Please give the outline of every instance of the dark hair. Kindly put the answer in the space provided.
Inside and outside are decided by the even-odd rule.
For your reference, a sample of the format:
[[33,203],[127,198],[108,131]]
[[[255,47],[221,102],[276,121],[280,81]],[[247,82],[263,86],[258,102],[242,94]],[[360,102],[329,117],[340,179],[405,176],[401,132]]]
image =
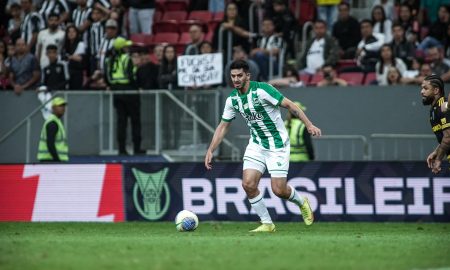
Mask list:
[[5,60],[7,56],[8,46],[7,48],[7,43],[4,41],[6,40],[0,39],[0,43],[4,45],[4,50],[3,55]]
[[54,17],[59,18],[59,14],[54,12],[52,12],[48,15],[48,19]]
[[376,5],[372,10],[371,15],[371,17],[373,25],[377,24],[376,23],[374,15],[375,10],[379,9],[380,10],[382,15],[382,19],[380,23],[380,33],[384,33],[384,23],[386,20],[386,16],[384,8],[380,5]]
[[273,18],[268,16],[264,16],[262,21],[272,21],[270,22],[274,23],[274,19]]
[[365,23],[367,23],[371,25],[373,28],[373,24],[371,20],[367,19],[363,19],[362,21],[361,19],[360,26]]
[[321,19],[318,19],[314,21],[314,24],[319,23],[321,23],[325,26],[327,26],[327,22],[326,21]]
[[382,57],[382,52],[383,48],[389,48],[391,51],[391,65],[394,67],[396,67],[396,63],[395,56],[394,52],[392,48],[389,44],[384,44],[380,49],[380,64],[378,72],[379,74],[383,73],[384,65],[385,65],[384,61]]
[[249,72],[249,66],[247,62],[248,61],[242,60],[235,60],[237,61],[233,61],[230,66],[230,70],[237,69],[243,69],[244,72],[247,73]]
[[47,52],[51,50],[53,50],[57,51],[58,49],[58,47],[56,45],[52,44],[51,44],[47,46],[46,49]]
[[[175,65],[176,68],[177,58],[177,56],[175,46],[170,44],[168,45],[166,45],[163,50],[163,54],[161,62],[161,67],[162,65],[164,71],[166,69],[170,66]],[[174,59],[169,62],[165,55],[168,48],[172,48],[174,51],[174,55],[175,53]]]
[[292,76],[295,76],[298,81],[299,79],[298,71],[295,66],[291,65],[285,65],[283,69],[283,77],[287,77],[288,75],[288,73],[292,73]]
[[396,28],[394,27],[399,27],[403,29],[405,32],[405,30],[402,24],[398,22],[396,22],[392,24],[392,29]]
[[439,7],[439,9],[443,8],[448,12],[446,13],[450,13],[450,6],[449,5],[441,4]]
[[428,81],[432,86],[438,88],[440,91],[440,95],[443,96],[445,95],[444,84],[443,80],[438,75],[434,74],[427,76],[424,79],[424,81]]
[[18,3],[14,3],[10,5],[10,10],[13,9],[21,9],[21,7]]
[[346,2],[342,2],[338,5],[341,6],[346,6],[350,11],[350,4]]
[[210,42],[206,40],[205,40],[201,42],[198,47],[199,51],[203,46],[203,45],[207,44],[211,47],[213,52],[214,52],[214,48],[211,42]]
[[[68,24],[65,33],[64,52],[69,54],[73,54],[75,51],[78,45],[81,40],[80,33],[77,27],[73,24]],[[69,40],[68,33],[70,29],[74,29],[76,31],[77,35],[74,41],[72,42]]]

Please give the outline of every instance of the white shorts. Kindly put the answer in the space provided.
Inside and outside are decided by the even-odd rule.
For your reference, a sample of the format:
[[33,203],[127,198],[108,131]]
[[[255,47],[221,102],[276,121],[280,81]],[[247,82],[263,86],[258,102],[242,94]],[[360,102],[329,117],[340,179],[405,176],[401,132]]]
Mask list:
[[259,171],[263,174],[267,166],[269,174],[273,177],[287,177],[289,167],[290,151],[290,145],[288,145],[282,149],[275,151],[264,149],[254,144],[250,143],[247,147],[243,158],[244,162],[243,166],[243,170],[250,169],[254,169]]

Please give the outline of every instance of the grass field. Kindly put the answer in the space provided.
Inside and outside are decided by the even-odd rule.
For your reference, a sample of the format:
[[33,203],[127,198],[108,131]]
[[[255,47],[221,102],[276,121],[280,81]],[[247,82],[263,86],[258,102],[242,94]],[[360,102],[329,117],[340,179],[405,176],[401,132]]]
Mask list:
[[277,223],[277,233],[267,234],[251,234],[246,231],[255,227],[256,223],[201,223],[197,231],[190,233],[177,233],[172,223],[140,223],[105,224],[101,223],[0,223],[0,269],[184,269],[290,269],[450,269],[450,223],[317,223],[308,228],[299,223]]

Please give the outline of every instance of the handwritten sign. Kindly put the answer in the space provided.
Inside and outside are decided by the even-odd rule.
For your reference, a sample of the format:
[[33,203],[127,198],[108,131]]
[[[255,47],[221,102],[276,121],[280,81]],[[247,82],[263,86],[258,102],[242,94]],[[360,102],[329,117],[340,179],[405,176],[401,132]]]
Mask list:
[[190,87],[195,86],[201,86],[208,85],[221,84],[223,79],[223,62],[221,53],[212,53],[214,54],[191,55],[178,56],[177,60],[178,82],[178,86],[186,86]]

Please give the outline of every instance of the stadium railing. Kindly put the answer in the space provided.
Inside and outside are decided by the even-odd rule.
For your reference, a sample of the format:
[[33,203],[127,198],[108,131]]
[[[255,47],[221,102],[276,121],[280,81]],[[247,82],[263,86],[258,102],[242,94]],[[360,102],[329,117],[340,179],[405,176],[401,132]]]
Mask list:
[[[90,100],[96,108],[89,108],[89,113],[99,114],[91,118],[89,126],[82,128],[78,122],[75,130],[88,129],[90,131],[83,131],[84,135],[97,135],[99,139],[91,139],[91,141],[99,140],[95,143],[99,149],[95,154],[100,155],[117,155],[115,144],[116,138],[113,98],[116,94],[141,95],[141,107],[145,106],[145,112],[153,114],[147,118],[154,118],[154,123],[142,123],[142,130],[147,130],[148,135],[153,137],[155,143],[146,147],[147,154],[168,155],[168,160],[178,160],[175,158],[171,158],[170,155],[176,155],[187,158],[191,161],[197,161],[204,156],[206,140],[201,140],[203,134],[208,133],[206,137],[210,139],[220,118],[219,105],[220,94],[216,91],[203,91],[193,94],[189,91],[176,91],[176,93],[166,90],[125,91],[67,91],[55,92],[53,96],[63,96],[68,102],[69,106],[63,118],[70,143],[70,138],[79,135],[79,133],[71,134],[71,121],[81,122],[85,119],[79,119],[78,114],[86,107],[85,102]],[[42,117],[37,117],[41,111],[53,99],[51,99],[36,108],[21,121],[0,138],[0,145],[8,142],[14,145],[23,145],[23,140],[14,136],[21,128],[25,128],[25,158],[20,162],[34,162],[34,151],[37,146],[32,142],[36,140],[31,127],[40,129],[43,122]],[[166,133],[168,129],[173,129],[175,126],[180,129],[179,144],[176,149],[172,150],[162,147],[167,139]],[[240,158],[240,150],[227,139],[224,139],[223,143],[229,150],[230,155],[229,159],[236,161]],[[165,115],[170,111],[174,112],[173,121],[178,121],[173,125],[164,125]],[[203,107],[208,103],[212,105],[207,110],[200,112]],[[76,151],[76,147],[71,148]]]

